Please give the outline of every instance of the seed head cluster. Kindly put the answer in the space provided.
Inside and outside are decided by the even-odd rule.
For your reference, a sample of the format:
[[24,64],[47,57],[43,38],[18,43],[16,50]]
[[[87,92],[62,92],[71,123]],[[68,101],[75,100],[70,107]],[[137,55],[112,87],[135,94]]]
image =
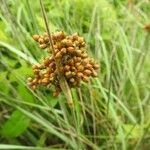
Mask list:
[[38,85],[43,85],[48,86],[52,85],[56,88],[53,94],[54,96],[58,96],[61,91],[61,89],[59,83],[59,75],[60,75],[64,76],[70,88],[80,86],[81,81],[88,82],[90,76],[95,77],[97,77],[97,71],[99,67],[99,66],[94,60],[94,59],[89,57],[86,51],[84,38],[79,36],[77,33],[72,34],[67,36],[64,32],[60,31],[60,32],[53,33],[51,36],[53,44],[53,47],[50,46],[49,37],[47,33],[44,33],[44,35],[35,35],[34,34],[33,39],[39,43],[39,47],[43,49],[49,48],[52,50],[48,50],[49,54],[49,56],[45,58],[43,62],[40,64],[36,65],[32,65],[32,67],[34,74],[34,78],[29,77],[28,80],[28,84],[34,91]]

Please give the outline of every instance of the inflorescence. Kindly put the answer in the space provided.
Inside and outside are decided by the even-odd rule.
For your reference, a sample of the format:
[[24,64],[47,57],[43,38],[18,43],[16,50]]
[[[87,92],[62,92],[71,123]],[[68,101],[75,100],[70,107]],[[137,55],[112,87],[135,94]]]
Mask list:
[[48,57],[44,58],[44,61],[40,64],[32,65],[33,72],[35,77],[34,78],[30,77],[28,79],[28,85],[34,90],[36,89],[38,85],[43,85],[47,86],[54,85],[55,89],[54,93],[53,94],[54,96],[58,96],[61,91],[61,88],[59,82],[59,75],[60,75],[64,76],[70,88],[80,86],[81,81],[83,81],[88,82],[90,76],[95,77],[97,77],[97,71],[99,67],[99,66],[94,60],[94,59],[89,57],[86,51],[84,38],[79,36],[77,33],[72,34],[67,36],[64,32],[60,31],[60,32],[53,33],[51,36],[53,44],[51,47],[48,33],[44,33],[44,35],[34,35],[33,38],[39,45],[40,48],[44,49],[48,48],[49,55]]

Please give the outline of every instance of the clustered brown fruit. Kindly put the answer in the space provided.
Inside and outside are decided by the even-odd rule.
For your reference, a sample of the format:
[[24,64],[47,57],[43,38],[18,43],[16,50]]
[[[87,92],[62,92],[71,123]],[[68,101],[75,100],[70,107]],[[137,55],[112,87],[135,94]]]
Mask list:
[[39,47],[43,49],[48,48],[53,49],[53,51],[47,50],[51,54],[47,57],[46,57],[42,63],[37,65],[33,65],[32,68],[35,76],[34,79],[30,77],[28,79],[28,85],[34,90],[39,85],[46,85],[44,86],[54,85],[55,89],[53,95],[56,96],[61,92],[61,89],[59,83],[59,74],[63,75],[66,79],[70,88],[79,86],[81,81],[81,80],[87,82],[88,82],[90,76],[95,77],[97,76],[97,71],[99,67],[99,65],[95,63],[94,59],[89,57],[86,51],[84,38],[79,36],[77,33],[72,34],[67,36],[64,32],[60,31],[53,34],[51,36],[53,44],[53,48],[50,45],[48,33],[44,33],[44,35],[35,35],[34,34],[33,39],[39,43]]

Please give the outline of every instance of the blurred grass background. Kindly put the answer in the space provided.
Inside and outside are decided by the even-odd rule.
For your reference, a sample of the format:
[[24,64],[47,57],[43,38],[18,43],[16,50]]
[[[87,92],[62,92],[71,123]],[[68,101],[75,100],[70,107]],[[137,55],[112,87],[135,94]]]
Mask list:
[[45,32],[45,26],[40,7],[39,0],[0,0],[0,149],[33,149],[37,150],[49,149],[94,150],[149,150],[150,146],[150,119],[149,115],[150,111],[150,45],[150,34],[142,28],[150,21],[150,0],[53,0],[44,0],[44,4],[47,14],[51,31],[62,30],[69,34],[77,32],[84,37],[88,45],[88,52],[101,66],[99,73],[98,78],[90,80],[88,84],[82,83],[81,89],[72,89],[72,93],[75,105],[75,109],[70,111],[63,93],[57,98],[52,97],[52,90],[41,87],[37,92],[30,91],[26,83],[26,78],[32,74],[31,64],[39,62],[48,54],[44,51],[41,51],[33,40],[31,35]]

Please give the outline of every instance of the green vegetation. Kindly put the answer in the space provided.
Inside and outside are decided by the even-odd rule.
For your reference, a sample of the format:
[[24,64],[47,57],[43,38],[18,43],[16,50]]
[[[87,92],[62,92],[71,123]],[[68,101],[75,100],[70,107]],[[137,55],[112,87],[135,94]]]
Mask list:
[[63,93],[57,98],[52,96],[52,91],[44,87],[40,87],[36,92],[32,91],[27,85],[26,80],[28,76],[32,76],[31,64],[39,62],[47,55],[46,51],[42,51],[34,41],[32,35],[37,34],[41,34],[46,31],[39,0],[0,0],[0,149],[23,149],[21,150],[29,149],[42,150],[47,149],[51,150],[55,149],[86,150],[148,150],[150,146],[150,119],[149,115],[150,111],[150,44],[150,33],[142,28],[150,22],[150,0],[52,0],[44,0],[44,4],[47,14],[51,31],[58,31],[62,30],[69,34],[76,32],[83,36],[88,44],[88,53],[100,64],[101,68],[96,79],[91,79],[88,84],[83,82],[80,88],[71,90],[75,106],[74,110],[69,108],[65,97]]

